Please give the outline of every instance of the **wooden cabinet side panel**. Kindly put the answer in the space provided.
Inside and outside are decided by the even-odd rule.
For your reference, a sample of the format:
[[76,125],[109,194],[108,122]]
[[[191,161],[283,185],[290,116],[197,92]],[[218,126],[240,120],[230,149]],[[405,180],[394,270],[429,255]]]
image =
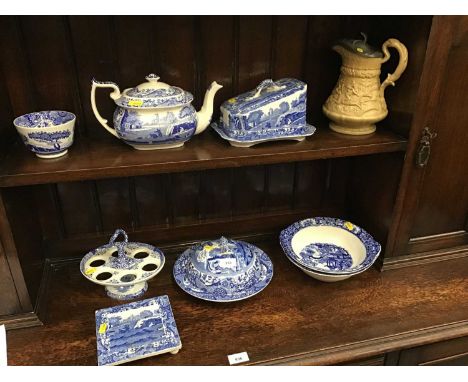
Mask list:
[[[437,16],[433,19],[420,86],[405,163],[399,189],[393,221],[386,250],[386,257],[407,255],[410,239],[416,234],[445,234],[457,227],[458,231],[465,228],[460,222],[467,210],[466,177],[462,169],[466,168],[466,154],[463,154],[463,143],[465,139],[462,117],[455,111],[466,98],[466,92],[462,91],[466,78],[454,79],[466,75],[466,65],[461,65],[466,53],[465,44],[467,40],[459,38],[460,29],[468,23],[468,17]],[[429,166],[421,168],[416,166],[415,161],[423,128],[427,126],[442,137],[433,139],[433,154],[430,158]],[[426,174],[429,181],[425,182]],[[449,122],[456,122],[455,126]],[[457,121],[451,120],[458,117]]]

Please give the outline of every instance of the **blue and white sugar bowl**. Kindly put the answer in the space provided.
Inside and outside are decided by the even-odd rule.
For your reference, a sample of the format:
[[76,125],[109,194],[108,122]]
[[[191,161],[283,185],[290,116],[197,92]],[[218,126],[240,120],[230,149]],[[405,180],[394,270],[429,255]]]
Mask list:
[[173,269],[173,273],[176,283],[186,292],[191,295],[204,300],[219,302],[231,302],[245,299],[262,291],[271,281],[273,274],[273,265],[270,259],[260,248],[248,243],[221,237],[220,239],[198,243],[182,253],[176,261]]
[[239,147],[248,147],[263,142],[275,140],[292,140],[301,141],[315,132],[315,127],[306,123],[307,89],[307,84],[297,79],[285,78],[277,81],[265,80],[258,85],[256,89],[242,94],[228,100],[221,105],[221,117],[219,123],[213,123],[212,126],[221,137],[229,141],[231,145]]
[[[151,245],[137,242],[128,242],[128,237],[125,231],[121,229],[117,229],[110,239],[109,243],[93,250],[85,255],[80,264],[80,270],[84,277],[97,284],[105,286],[106,292],[109,297],[120,300],[127,300],[139,297],[145,293],[148,287],[147,281],[157,275],[163,268],[165,261],[165,257],[161,250]],[[117,239],[121,234],[125,240],[117,242]]]
[[55,158],[65,155],[73,142],[76,117],[72,112],[54,110],[52,111],[43,111],[26,114],[16,118],[13,123],[27,148],[33,152],[39,157],[48,159]]
[[[203,105],[198,113],[191,104],[193,98],[192,94],[178,87],[169,85],[160,81],[158,76],[151,74],[146,77],[147,81],[133,88],[127,89],[121,92],[117,84],[110,82],[100,82],[92,79],[91,100],[92,109],[99,123],[110,133],[136,149],[145,150],[172,148],[180,147],[194,135],[203,132],[210,123],[213,111],[213,102],[215,94],[222,86],[213,81],[205,94]],[[98,111],[95,98],[95,92],[97,88],[109,88],[113,90],[110,94],[110,98],[114,101],[117,106],[113,118],[114,128],[110,127]]]

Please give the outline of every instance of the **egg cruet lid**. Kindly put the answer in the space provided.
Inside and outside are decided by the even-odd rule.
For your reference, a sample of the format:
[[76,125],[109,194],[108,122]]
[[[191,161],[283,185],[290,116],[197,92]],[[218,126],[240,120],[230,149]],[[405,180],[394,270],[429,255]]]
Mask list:
[[151,74],[145,77],[147,81],[133,88],[126,89],[119,98],[115,101],[117,105],[126,108],[161,108],[181,106],[191,102],[194,99],[192,94],[176,86],[171,86],[166,83],[158,81],[161,78],[154,74]]
[[339,39],[335,45],[341,46],[351,52],[363,57],[372,58],[383,58],[384,56],[380,50],[373,47],[367,43],[367,36],[365,33],[361,32],[363,39]]
[[233,276],[239,274],[245,273],[250,267],[254,265],[255,256],[248,247],[239,242],[223,237],[219,239],[200,243],[193,247],[190,256],[190,262],[195,268],[203,274],[208,274],[214,276]]

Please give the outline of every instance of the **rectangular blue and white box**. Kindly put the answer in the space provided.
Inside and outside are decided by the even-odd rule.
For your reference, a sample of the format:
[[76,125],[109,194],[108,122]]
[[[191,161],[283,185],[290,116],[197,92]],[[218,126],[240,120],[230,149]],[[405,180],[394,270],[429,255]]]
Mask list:
[[168,352],[175,354],[180,350],[182,346],[168,296],[166,295],[95,311],[96,323],[97,353],[98,365],[116,365]]

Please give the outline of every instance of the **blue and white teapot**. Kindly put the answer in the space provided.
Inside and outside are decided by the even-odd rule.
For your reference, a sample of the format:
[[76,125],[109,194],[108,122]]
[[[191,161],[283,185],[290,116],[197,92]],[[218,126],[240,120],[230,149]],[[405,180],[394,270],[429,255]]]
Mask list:
[[[100,82],[93,79],[91,91],[91,103],[94,114],[102,126],[113,135],[122,140],[136,149],[143,150],[159,149],[180,147],[194,135],[203,132],[210,123],[213,111],[213,100],[216,93],[222,86],[213,81],[206,93],[202,108],[197,112],[191,104],[193,98],[192,94],[182,89],[159,81],[159,77],[153,74],[146,76],[147,82],[121,92],[118,86],[112,82]],[[114,91],[109,95],[117,105],[113,118],[114,128],[109,127],[106,119],[102,118],[97,109],[95,99],[96,88],[110,88]]]

